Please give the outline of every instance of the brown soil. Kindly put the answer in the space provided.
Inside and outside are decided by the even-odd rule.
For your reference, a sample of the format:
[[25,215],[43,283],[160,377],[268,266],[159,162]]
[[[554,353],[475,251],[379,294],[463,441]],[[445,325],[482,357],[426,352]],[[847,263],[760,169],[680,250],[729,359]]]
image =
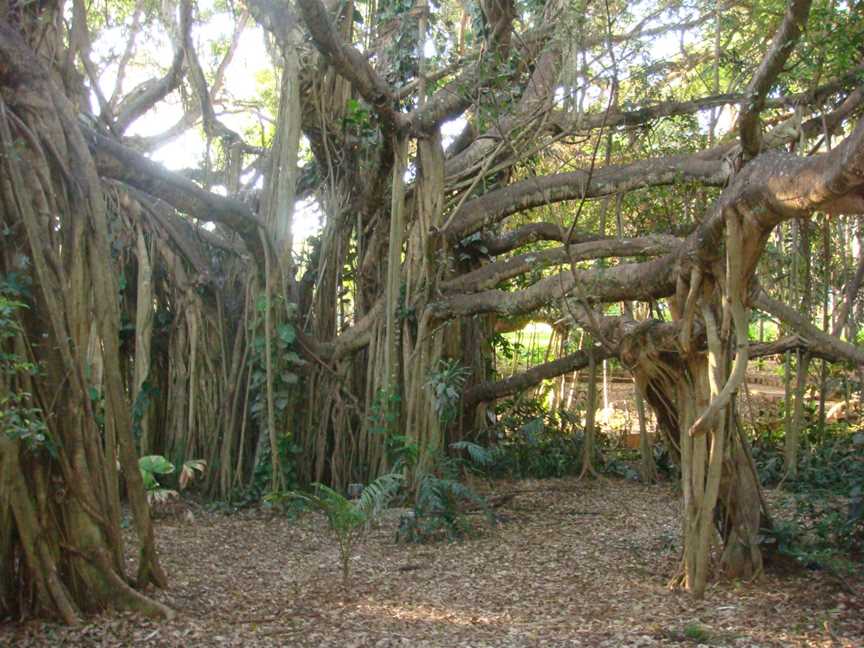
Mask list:
[[193,509],[159,522],[158,535],[162,558],[172,580],[169,590],[153,594],[179,611],[173,622],[156,622],[127,614],[106,614],[90,618],[85,625],[71,628],[37,621],[0,626],[1,646],[634,646],[864,646],[864,583],[841,583],[822,571],[767,576],[756,582],[715,581],[703,602],[666,587],[679,566],[679,500],[670,485],[648,487],[625,481],[578,482],[570,479],[496,484],[498,493],[518,492],[499,512],[505,519],[495,530],[462,542],[427,545],[394,545],[397,511],[372,530],[352,561],[353,577],[348,591],[341,586],[336,549],[321,518],[311,513],[296,521],[262,511],[246,511],[230,515]]

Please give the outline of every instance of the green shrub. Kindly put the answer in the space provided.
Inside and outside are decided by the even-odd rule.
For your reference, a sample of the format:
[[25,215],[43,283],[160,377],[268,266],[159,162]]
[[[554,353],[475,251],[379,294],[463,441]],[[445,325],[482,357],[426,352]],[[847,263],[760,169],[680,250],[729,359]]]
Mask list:
[[[161,503],[178,495],[178,491],[163,486],[157,479],[157,475],[172,475],[175,471],[175,466],[162,455],[148,455],[139,458],[139,468],[147,495],[150,503]],[[203,473],[207,464],[202,460],[188,460],[183,463],[178,478],[178,490],[184,490],[195,477],[196,472]]]
[[414,499],[413,516],[401,523],[396,541],[423,543],[442,539],[453,540],[460,539],[472,532],[473,527],[465,511],[465,506],[473,506],[485,514],[490,524],[495,524],[495,519],[486,499],[453,476],[440,476],[433,473],[426,473],[419,478]]
[[780,553],[790,556],[808,568],[823,568],[838,572],[845,572],[854,569],[864,550],[864,506],[861,501],[864,490],[864,433],[843,425],[831,425],[819,430],[816,426],[808,428],[802,436],[796,479],[784,479],[782,436],[774,433],[761,436],[754,442],[753,455],[762,484],[781,485],[791,493],[792,503],[786,520],[779,520],[765,538],[766,543],[775,545]]
[[686,638],[703,643],[710,639],[710,632],[698,623],[690,623],[684,627],[684,634]]
[[456,456],[451,456],[440,450],[433,452],[427,466],[419,474],[417,460],[421,453],[415,442],[404,435],[388,435],[385,446],[395,459],[394,469],[413,475],[413,488],[407,495],[412,503],[412,515],[403,518],[396,536],[397,542],[423,543],[443,539],[453,540],[461,538],[473,528],[464,510],[465,506],[472,506],[483,511],[492,524],[495,520],[486,500],[461,481],[465,473],[492,460],[492,456],[482,446],[469,442],[455,442],[450,448],[468,453],[469,460]]
[[497,477],[522,478],[547,478],[578,474],[581,468],[582,456],[583,431],[578,427],[576,418],[568,412],[549,412],[537,401],[511,402],[503,405],[504,412],[489,430],[489,437],[495,444],[490,450],[493,456],[486,469],[487,474]]

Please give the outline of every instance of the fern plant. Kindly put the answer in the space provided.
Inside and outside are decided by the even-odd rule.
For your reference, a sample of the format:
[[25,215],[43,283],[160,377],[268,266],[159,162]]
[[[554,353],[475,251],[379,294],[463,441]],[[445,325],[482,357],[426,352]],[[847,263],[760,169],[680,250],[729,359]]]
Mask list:
[[470,441],[464,440],[463,441],[455,442],[449,446],[454,449],[466,451],[471,462],[471,467],[477,467],[482,468],[492,465],[496,460],[496,454],[494,450]]
[[[424,542],[442,537],[452,540],[463,537],[472,527],[464,511],[466,506],[480,509],[492,525],[496,521],[486,499],[460,481],[461,473],[468,463],[459,457],[451,457],[439,451],[435,456],[431,470],[415,476],[414,505],[414,516],[400,527],[397,538],[407,542]],[[450,445],[455,449],[467,451],[473,463],[484,463],[492,460],[491,452],[482,447],[467,440]]]
[[337,491],[323,484],[315,483],[313,494],[294,491],[270,494],[265,499],[270,502],[278,502],[286,499],[299,500],[324,513],[328,521],[329,527],[338,544],[343,585],[347,586],[350,576],[350,562],[354,548],[374,520],[378,518],[398,490],[402,480],[402,475],[390,473],[380,477],[365,487],[358,500],[350,500]]

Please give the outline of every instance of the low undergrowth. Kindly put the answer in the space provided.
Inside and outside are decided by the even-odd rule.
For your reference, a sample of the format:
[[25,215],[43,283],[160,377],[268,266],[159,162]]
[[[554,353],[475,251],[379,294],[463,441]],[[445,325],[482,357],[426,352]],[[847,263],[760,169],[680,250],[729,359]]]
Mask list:
[[783,465],[783,436],[777,433],[763,433],[754,442],[753,455],[763,485],[782,491],[776,494],[780,505],[774,527],[765,542],[775,543],[781,553],[791,557],[809,569],[827,569],[840,575],[864,570],[864,432],[862,425],[834,424],[821,429],[814,425],[808,428],[802,436],[797,475],[794,479],[786,477]]
[[[534,400],[511,400],[502,402],[500,409],[501,413],[485,434],[490,443],[486,448],[489,457],[475,467],[484,475],[493,478],[526,479],[545,479],[577,476],[582,472],[584,433],[581,420],[575,413],[562,410],[548,410],[541,402]],[[620,448],[614,436],[599,428],[597,432],[594,454],[591,461],[602,472],[610,476],[638,481],[638,452]],[[674,470],[662,444],[655,447],[655,460],[661,474],[671,474]]]

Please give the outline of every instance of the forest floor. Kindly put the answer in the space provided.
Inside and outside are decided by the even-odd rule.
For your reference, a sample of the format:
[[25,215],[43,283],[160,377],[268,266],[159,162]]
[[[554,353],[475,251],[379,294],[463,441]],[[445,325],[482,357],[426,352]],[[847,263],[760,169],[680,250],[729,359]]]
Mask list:
[[309,513],[296,520],[256,509],[229,514],[201,510],[190,504],[182,514],[157,522],[162,561],[172,579],[169,590],[153,594],[179,612],[174,622],[156,622],[129,614],[104,614],[73,628],[42,622],[0,626],[1,646],[556,646],[785,646],[864,646],[864,582],[841,583],[823,571],[766,576],[755,582],[715,581],[702,602],[666,586],[680,565],[679,500],[670,485],[646,486],[621,480],[580,481],[566,479],[495,483],[498,493],[517,493],[499,512],[506,519],[494,530],[461,542],[420,545],[394,544],[398,511],[372,530],[356,553],[350,587],[342,589],[336,548],[320,515]]

